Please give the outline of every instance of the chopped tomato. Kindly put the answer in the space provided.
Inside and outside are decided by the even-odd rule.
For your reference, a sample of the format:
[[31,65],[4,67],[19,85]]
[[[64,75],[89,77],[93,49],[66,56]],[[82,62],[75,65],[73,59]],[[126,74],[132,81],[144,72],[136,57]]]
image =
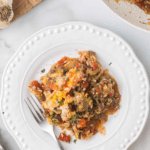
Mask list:
[[109,93],[109,96],[112,97],[113,95],[113,93]]
[[103,82],[100,83],[103,88],[105,86]]
[[70,99],[72,97],[69,95],[67,95],[67,98]]
[[41,84],[42,89],[45,90],[45,88],[44,84]]
[[101,92],[99,88],[96,89],[96,90],[99,95]]
[[67,82],[68,81],[64,80],[63,79],[62,86],[66,86],[65,87],[67,86]]
[[80,68],[80,65],[78,61],[76,64],[76,68]]
[[97,67],[97,62],[95,62],[93,63],[92,64],[94,71]]
[[65,57],[64,57],[60,60],[57,62],[58,66],[60,66],[64,65],[64,63],[67,59],[66,55]]
[[80,79],[81,81],[84,76],[84,74],[83,74],[79,76],[79,81]]
[[57,90],[58,88],[58,86],[54,84],[48,84],[48,87],[52,90]]
[[136,0],[136,2],[140,2],[140,0]]
[[66,93],[69,93],[71,90],[71,88],[68,88],[68,87],[64,89],[65,94]]
[[59,138],[58,139],[62,141],[69,142],[70,140],[70,135],[66,135],[65,133],[60,133]]
[[82,134],[82,138],[85,139],[86,138],[86,134]]
[[73,83],[74,81],[74,84],[76,84],[80,81],[78,79],[74,79]]
[[85,119],[83,117],[80,122],[80,124],[83,126],[81,128],[85,127],[86,125]]
[[39,85],[38,81],[32,81],[31,84],[33,86],[38,87]]
[[113,108],[113,105],[110,105],[110,108]]
[[89,84],[88,82],[84,82],[83,85],[84,88],[87,88]]
[[73,77],[74,73],[70,71],[68,77],[69,79]]

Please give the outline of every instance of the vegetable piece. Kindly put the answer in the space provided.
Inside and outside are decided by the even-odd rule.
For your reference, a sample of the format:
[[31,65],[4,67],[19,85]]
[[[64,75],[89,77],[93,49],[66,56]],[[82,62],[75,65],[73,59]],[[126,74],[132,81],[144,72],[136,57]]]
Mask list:
[[74,116],[73,118],[73,122],[74,124],[76,120],[76,116]]
[[76,64],[76,68],[80,68],[80,65],[78,61]]
[[89,94],[88,93],[87,98],[89,98]]
[[92,63],[93,69],[96,70],[97,66],[97,62],[93,62],[95,63]]
[[68,77],[70,79],[73,77],[74,73],[70,71]]
[[113,109],[114,108],[113,105],[110,105],[110,108]]
[[66,96],[68,97],[66,98],[71,99],[71,96],[69,95]]
[[113,93],[109,93],[109,96],[112,97],[113,95]]
[[70,96],[74,96],[74,93],[72,89],[70,92]]
[[83,126],[81,128],[85,127],[86,125],[85,119],[83,117],[80,122],[80,124]]
[[81,131],[79,134],[79,139],[81,139]]
[[46,72],[45,71],[45,69],[41,70],[42,73]]
[[31,84],[33,86],[38,87],[39,85],[38,81],[32,81]]
[[77,115],[82,115],[82,112],[76,112]]
[[52,117],[51,115],[51,119],[53,119],[55,117],[56,113],[53,113]]
[[89,84],[88,82],[84,82],[83,85],[84,88],[87,88]]
[[104,86],[106,85],[102,82],[100,83],[103,88]]
[[77,140],[76,139],[72,142],[76,143]]
[[64,100],[63,102],[63,100],[59,101],[57,100],[58,103],[60,103],[60,105],[63,105]]
[[41,84],[42,89],[45,90],[45,88],[44,84]]
[[78,79],[74,79],[73,83],[76,84],[80,81]]
[[67,59],[66,55],[65,57],[64,57],[59,61],[57,62],[58,66],[60,66],[64,65],[64,63]]
[[82,138],[85,139],[87,137],[86,134],[82,134]]
[[57,90],[58,88],[58,86],[54,84],[50,84],[52,83],[48,84],[48,87],[52,90]]
[[62,83],[62,86],[66,87],[67,85],[67,81],[64,79]]
[[52,120],[52,123],[55,123],[56,120]]
[[65,133],[60,133],[59,138],[58,139],[62,141],[69,142],[70,142],[70,135],[66,135]]
[[65,94],[69,93],[71,89],[72,88],[68,88],[68,87],[64,89]]
[[100,94],[101,92],[99,88],[96,88],[97,93]]

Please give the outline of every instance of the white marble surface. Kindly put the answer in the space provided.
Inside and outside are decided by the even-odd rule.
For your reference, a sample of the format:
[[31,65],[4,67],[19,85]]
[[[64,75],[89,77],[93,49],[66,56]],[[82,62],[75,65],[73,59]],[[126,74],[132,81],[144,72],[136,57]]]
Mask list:
[[[15,52],[24,41],[24,40],[37,31],[47,26],[59,24],[70,21],[82,21],[89,22],[101,27],[111,30],[119,35],[123,38],[133,47],[134,51],[138,57],[145,67],[148,74],[150,80],[150,66],[149,68],[150,62],[150,33],[145,32],[135,28],[124,22],[114,14],[103,4],[101,0],[73,0],[75,1],[67,0],[44,0],[44,2],[37,6],[29,12],[19,19],[13,23],[7,28],[3,30],[0,30],[0,80],[2,75],[4,68],[9,59]],[[141,135],[137,141],[128,149],[131,150],[148,150],[150,146],[150,141],[149,143],[150,135],[150,118],[148,121]],[[0,141],[5,147],[5,149],[12,150],[19,150],[18,146],[6,130],[2,122],[1,115],[0,117]]]

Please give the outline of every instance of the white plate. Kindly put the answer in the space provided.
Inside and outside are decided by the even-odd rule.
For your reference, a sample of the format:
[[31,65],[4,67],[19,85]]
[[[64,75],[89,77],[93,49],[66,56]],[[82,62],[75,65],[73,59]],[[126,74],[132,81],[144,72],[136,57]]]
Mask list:
[[115,0],[102,0],[114,13],[125,21],[129,23],[130,25],[134,25],[134,27],[138,27],[140,29],[144,29],[144,31],[150,31],[150,24],[147,23],[150,22],[150,15],[147,14],[137,6],[133,4],[131,4],[128,2],[124,2],[123,0],[119,0],[119,1],[117,4]]
[[[136,57],[131,48],[126,42],[115,34],[105,29],[99,28],[87,23],[72,22],[74,23],[67,23],[62,25],[46,28],[30,37],[19,49],[9,62],[4,72],[2,82],[1,108],[3,115],[3,120],[8,130],[17,142],[22,150],[28,149],[45,150],[53,149],[53,150],[57,149],[57,146],[50,135],[49,135],[40,129],[33,118],[24,101],[30,94],[27,87],[29,82],[34,79],[38,79],[48,71],[50,67],[50,65],[56,62],[63,56],[77,57],[77,51],[82,50],[92,50],[96,52],[99,60],[102,64],[103,68],[109,68],[110,72],[117,80],[122,97],[120,110],[114,115],[109,117],[109,121],[105,124],[106,128],[106,136],[103,136],[98,133],[89,139],[88,141],[84,140],[78,140],[76,144],[72,142],[69,144],[63,143],[65,150],[77,150],[75,149],[83,150],[87,149],[96,150],[100,149],[105,150],[111,149],[116,150],[120,150],[127,149],[139,136],[146,122],[149,108],[148,100],[149,92],[149,88],[148,79],[145,70],[142,65]],[[60,128],[56,128],[57,136],[60,132]],[[40,73],[43,68],[47,69],[45,73]],[[111,61],[112,65],[109,65]]]

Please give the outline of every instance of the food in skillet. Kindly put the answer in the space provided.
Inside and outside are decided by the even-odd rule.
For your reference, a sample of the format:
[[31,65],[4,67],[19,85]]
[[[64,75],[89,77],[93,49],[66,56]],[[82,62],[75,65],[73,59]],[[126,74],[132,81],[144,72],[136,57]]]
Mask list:
[[[45,110],[44,115],[49,123],[53,125],[58,126],[63,130],[65,129],[71,131],[72,135],[75,135],[76,139],[87,139],[98,132],[105,135],[105,128],[103,124],[108,121],[108,116],[114,114],[120,107],[121,96],[119,92],[118,85],[115,79],[108,73],[108,69],[102,70],[101,64],[97,61],[96,57],[96,53],[91,51],[81,51],[77,53],[81,56],[78,58],[74,58],[64,57],[51,67],[50,71],[45,75],[41,77],[40,82],[33,80],[29,85],[29,89],[40,101],[44,110]],[[63,139],[61,138],[66,135],[62,132],[58,139]],[[66,140],[67,143],[70,140]]]
[[[135,4],[136,5],[141,9],[147,14],[150,14],[150,0],[125,0],[123,1],[127,1],[131,3],[131,4]],[[116,0],[117,2],[119,1],[117,0]]]

